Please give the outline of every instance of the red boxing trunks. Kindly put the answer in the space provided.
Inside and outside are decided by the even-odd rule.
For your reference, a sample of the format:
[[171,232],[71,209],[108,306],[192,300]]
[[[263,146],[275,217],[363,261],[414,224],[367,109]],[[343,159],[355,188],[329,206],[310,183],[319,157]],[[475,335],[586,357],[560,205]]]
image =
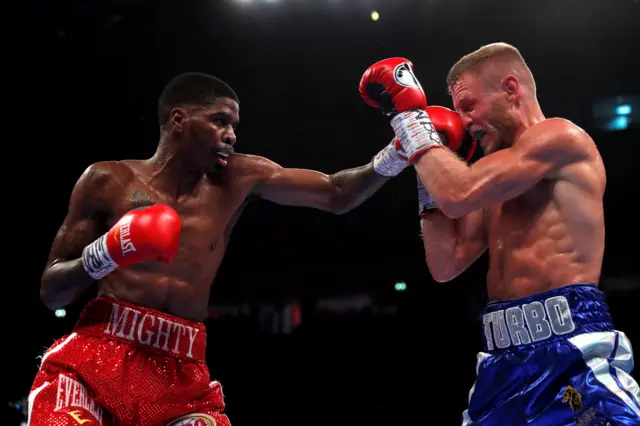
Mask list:
[[102,298],[97,298],[90,301],[83,311],[72,333],[57,340],[45,353],[28,398],[29,426],[99,425],[164,426],[229,426],[229,421],[223,413],[224,405],[222,390],[218,381],[210,382],[209,371],[205,362],[206,332],[204,325],[130,303]]

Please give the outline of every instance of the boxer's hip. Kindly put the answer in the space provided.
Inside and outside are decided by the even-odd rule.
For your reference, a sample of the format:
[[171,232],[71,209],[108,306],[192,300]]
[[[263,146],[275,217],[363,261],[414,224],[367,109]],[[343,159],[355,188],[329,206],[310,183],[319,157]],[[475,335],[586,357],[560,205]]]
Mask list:
[[574,336],[586,333],[613,331],[613,325],[604,295],[594,284],[573,284],[523,298],[488,303],[482,317],[484,351],[492,355],[510,351],[527,351],[546,344],[568,339]]
[[130,303],[106,298],[95,298],[88,303],[82,312],[74,328],[74,332],[80,335],[90,336],[106,340],[115,340],[145,352],[150,351],[164,355],[189,361],[205,362],[206,346],[206,329],[203,323],[188,320],[169,314]]
[[97,298],[90,301],[81,313],[72,333],[61,338],[44,354],[39,372],[33,386],[34,390],[49,383],[61,392],[79,392],[85,388],[86,398],[78,400],[93,401],[116,418],[119,424],[165,424],[172,419],[188,413],[211,413],[221,411],[224,407],[223,397],[218,384],[210,381],[209,371],[205,362],[206,331],[203,324],[187,320],[168,314],[133,304],[104,298]]

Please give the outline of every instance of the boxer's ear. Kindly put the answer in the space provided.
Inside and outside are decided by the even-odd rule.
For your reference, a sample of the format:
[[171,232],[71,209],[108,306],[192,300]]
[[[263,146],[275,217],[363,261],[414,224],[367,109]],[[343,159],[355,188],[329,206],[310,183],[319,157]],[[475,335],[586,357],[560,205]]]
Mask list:
[[182,108],[173,108],[170,113],[170,122],[173,128],[177,130],[178,132],[182,132],[184,123],[186,116],[186,111]]
[[508,75],[501,81],[501,86],[502,90],[506,93],[507,99],[511,100],[517,97],[520,91],[520,83],[518,78],[514,75]]

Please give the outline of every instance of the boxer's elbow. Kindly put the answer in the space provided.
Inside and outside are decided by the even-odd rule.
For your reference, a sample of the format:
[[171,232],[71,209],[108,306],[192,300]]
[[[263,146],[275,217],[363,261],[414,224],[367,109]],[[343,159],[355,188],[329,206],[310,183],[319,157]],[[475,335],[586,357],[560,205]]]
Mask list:
[[330,203],[328,210],[332,213],[336,215],[342,215],[348,212],[354,208],[351,204],[343,200],[339,199],[339,197],[336,197],[336,200]]
[[41,301],[48,309],[53,310],[59,309],[65,306],[58,298],[54,297],[54,294],[47,285],[43,282],[41,283],[40,292],[39,296]]
[[475,209],[472,204],[475,197],[473,185],[469,184],[466,180],[458,180],[448,185],[434,188],[431,194],[435,202],[444,215],[452,219],[457,219],[466,215]]
[[454,204],[445,204],[440,205],[440,209],[447,218],[453,219],[457,219],[462,217],[466,214],[466,210],[463,209],[463,206]]
[[329,199],[327,210],[332,213],[336,215],[341,215],[346,213],[352,210],[358,205],[360,200],[343,190],[342,188],[336,187],[333,191]]
[[452,280],[459,275],[460,271],[457,270],[455,259],[455,249],[451,250],[440,250],[436,253],[431,249],[425,251],[426,263],[430,274],[434,281],[441,283],[447,282]]
[[39,296],[41,301],[48,309],[53,310],[59,309],[65,306],[65,303],[61,300],[59,292],[56,291],[51,279],[51,275],[47,269],[43,274],[41,278],[41,282]]
[[68,305],[73,302],[80,292],[86,287],[88,283],[92,282],[82,267],[79,259],[73,261],[57,260],[48,265],[41,277],[40,292],[40,300],[46,307],[52,310],[59,309]]
[[444,251],[437,256],[430,256],[427,254],[426,258],[429,271],[434,281],[441,283],[452,281],[465,271],[473,260],[467,255],[467,247],[463,244],[457,244],[454,248]]
[[448,282],[452,280],[456,277],[456,275],[438,272],[437,270],[431,270],[430,268],[431,275],[434,281],[438,283],[444,283]]
[[444,215],[451,219],[458,219],[473,211],[465,195],[461,192],[452,192],[441,198],[440,201],[436,201],[437,205]]
[[458,276],[460,272],[455,270],[451,265],[436,265],[431,263],[427,261],[428,268],[433,280],[439,283],[443,283],[448,282],[452,280]]

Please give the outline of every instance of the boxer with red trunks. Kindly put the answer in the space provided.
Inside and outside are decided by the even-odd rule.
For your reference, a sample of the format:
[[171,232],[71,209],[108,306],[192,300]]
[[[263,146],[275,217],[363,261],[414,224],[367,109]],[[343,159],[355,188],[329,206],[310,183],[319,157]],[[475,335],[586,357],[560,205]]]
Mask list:
[[151,159],[101,162],[89,166],[72,189],[67,215],[55,238],[41,282],[40,299],[52,310],[72,303],[98,281],[98,296],[86,305],[72,333],[60,338],[45,353],[29,396],[29,425],[150,425],[228,425],[220,383],[211,380],[205,360],[206,330],[202,323],[207,314],[210,288],[226,249],[233,228],[250,194],[284,205],[311,207],[340,215],[361,204],[391,177],[401,172],[407,165],[399,158],[393,141],[377,154],[368,165],[328,175],[309,170],[283,168],[265,158],[234,153],[235,128],[239,120],[239,103],[235,92],[223,82],[206,74],[189,73],[176,76],[165,88],[159,99],[160,142]]
[[[489,302],[482,318],[484,350],[478,354],[476,367],[477,379],[469,394],[469,405],[461,417],[462,426],[640,425],[640,389],[631,375],[634,366],[631,344],[624,333],[615,329],[603,294],[598,288],[604,250],[605,233],[603,199],[606,183],[605,167],[594,142],[584,130],[562,118],[545,118],[538,103],[533,76],[517,48],[504,43],[486,45],[460,59],[450,70],[447,81],[456,112],[428,107],[423,89],[413,73],[410,61],[393,57],[370,66],[361,79],[361,94],[368,104],[380,108],[389,116],[402,152],[418,173],[419,210],[428,267],[435,281],[444,282],[455,278],[488,249],[490,261],[487,283]],[[478,140],[486,155],[471,166],[443,146],[443,137],[450,145],[465,129]],[[443,341],[451,341],[446,325],[442,329]],[[456,301],[450,301],[453,316]]]

